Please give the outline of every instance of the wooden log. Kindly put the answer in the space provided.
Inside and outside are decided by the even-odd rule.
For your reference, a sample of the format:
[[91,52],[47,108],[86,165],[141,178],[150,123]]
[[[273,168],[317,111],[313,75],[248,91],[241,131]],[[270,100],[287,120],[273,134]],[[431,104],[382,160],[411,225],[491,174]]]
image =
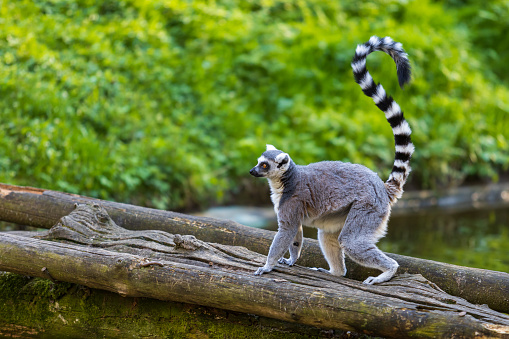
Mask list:
[[[227,220],[192,216],[174,212],[158,210],[125,204],[100,200],[71,194],[41,189],[0,184],[0,219],[6,221],[30,226],[48,228],[55,224],[61,217],[72,212],[74,203],[101,202],[114,221],[126,229],[135,230],[145,230],[150,229],[167,231],[171,233],[193,235],[205,241],[231,245],[242,246],[259,253],[266,254],[274,236],[274,232],[249,227]],[[386,253],[400,264],[399,273],[420,274],[450,294],[461,297],[475,304],[487,304],[490,308],[502,312],[509,313],[509,274],[487,270],[470,268],[394,254]],[[297,264],[312,267],[327,267],[316,240],[306,238],[303,247],[303,254]],[[362,280],[371,275],[375,275],[379,273],[356,264],[347,258],[348,278]]]
[[469,337],[473,335],[509,339],[509,316],[493,311],[487,307],[471,304],[460,298],[449,295],[419,275],[404,275],[384,284],[373,286],[300,267],[280,267],[271,275],[253,276],[252,271],[264,261],[264,256],[241,247],[207,243],[190,236],[184,236],[158,231],[130,231],[117,226],[100,205],[79,205],[71,214],[63,218],[47,232],[13,232],[0,234],[0,270],[80,284],[121,294],[130,297],[144,297],[188,303],[265,316],[281,320],[326,328],[357,332],[383,337]]
[[297,323],[291,323],[255,315],[190,304],[158,300],[150,298],[123,297],[116,293],[64,282],[53,283],[49,280],[0,271],[0,338],[186,338],[245,338],[276,339],[343,338],[346,332],[322,329]]

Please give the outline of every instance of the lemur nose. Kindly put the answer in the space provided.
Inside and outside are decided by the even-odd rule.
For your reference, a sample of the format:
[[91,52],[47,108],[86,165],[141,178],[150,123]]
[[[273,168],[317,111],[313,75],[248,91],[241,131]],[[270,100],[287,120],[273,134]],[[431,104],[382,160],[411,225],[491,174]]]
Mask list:
[[252,175],[256,174],[255,173],[255,168],[252,168],[249,173]]

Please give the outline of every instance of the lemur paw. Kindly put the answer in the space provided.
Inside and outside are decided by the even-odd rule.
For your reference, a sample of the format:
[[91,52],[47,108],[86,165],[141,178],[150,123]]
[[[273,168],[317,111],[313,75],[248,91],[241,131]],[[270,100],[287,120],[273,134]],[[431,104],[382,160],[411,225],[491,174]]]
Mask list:
[[344,272],[333,272],[329,270],[327,270],[323,268],[318,268],[314,267],[316,268],[310,268],[312,269],[321,272],[330,274],[336,276],[345,276],[347,271],[345,267]]
[[267,268],[264,266],[259,268],[258,268],[256,272],[255,271],[255,275],[257,275],[258,276],[264,274],[262,273],[267,273],[273,270],[271,269],[273,268]]
[[282,264],[286,264],[287,265],[292,266],[294,265],[296,261],[294,260],[284,258],[280,258],[278,261],[278,263]]
[[383,273],[376,277],[369,277],[362,283],[369,285],[376,284],[388,281],[394,276],[397,269],[397,265],[396,267]]
[[377,277],[369,277],[362,283],[364,284],[371,285],[377,283],[381,282],[379,281],[378,281]]
[[363,283],[363,284],[370,285],[381,283],[390,280],[390,278],[388,279],[385,277],[378,276],[376,277],[368,277]]

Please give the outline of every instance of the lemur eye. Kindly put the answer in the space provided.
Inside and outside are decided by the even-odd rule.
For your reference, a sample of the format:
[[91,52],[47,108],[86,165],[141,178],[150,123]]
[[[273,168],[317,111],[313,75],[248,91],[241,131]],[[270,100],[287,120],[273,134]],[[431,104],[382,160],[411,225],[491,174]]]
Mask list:
[[269,166],[265,163],[263,163],[262,166],[263,169],[267,169],[268,167]]

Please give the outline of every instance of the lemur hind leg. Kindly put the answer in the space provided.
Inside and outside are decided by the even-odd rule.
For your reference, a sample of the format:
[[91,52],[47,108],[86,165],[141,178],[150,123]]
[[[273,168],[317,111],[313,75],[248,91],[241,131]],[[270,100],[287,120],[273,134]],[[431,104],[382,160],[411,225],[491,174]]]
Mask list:
[[344,226],[339,237],[339,243],[347,255],[356,262],[364,266],[381,270],[383,273],[376,277],[368,277],[363,284],[372,284],[385,282],[391,279],[395,274],[399,266],[397,262],[390,258],[377,248],[376,243],[381,235],[380,229],[385,228],[389,211],[382,213],[374,211],[367,206],[363,208],[363,206],[353,206],[348,215]]
[[329,271],[321,268],[317,268],[318,271],[326,272],[336,276],[344,276],[347,272],[344,259],[344,255],[343,250],[340,245],[338,239],[340,232],[326,232],[322,229],[318,229],[318,238],[321,250],[326,260],[329,265]]
[[290,255],[290,259],[283,258],[285,257],[280,258],[278,262],[281,264],[286,264],[290,266],[293,266],[300,256],[303,243],[303,229],[301,224],[299,228],[299,229],[291,244],[289,248]]

